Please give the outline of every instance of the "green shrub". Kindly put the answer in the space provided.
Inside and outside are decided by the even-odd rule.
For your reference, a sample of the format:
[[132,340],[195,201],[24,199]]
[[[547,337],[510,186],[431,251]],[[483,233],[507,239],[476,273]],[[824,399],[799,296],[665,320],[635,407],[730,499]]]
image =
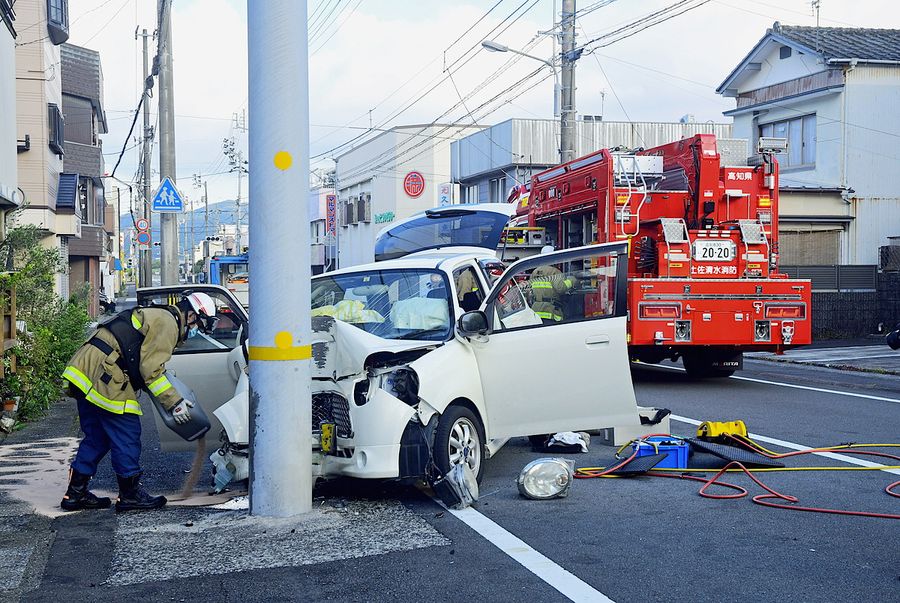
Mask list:
[[3,381],[11,394],[20,397],[20,420],[34,420],[47,412],[53,404],[61,398],[63,381],[60,376],[71,356],[86,339],[90,318],[87,311],[87,290],[79,289],[67,302],[54,293],[53,286],[57,273],[66,269],[60,260],[58,250],[44,248],[40,243],[42,233],[32,225],[10,227],[7,238],[0,244],[0,260],[11,272],[0,276],[0,291],[7,291],[15,287],[17,303],[17,319],[25,321],[26,333],[19,333],[18,343],[13,352],[17,357],[17,372]]

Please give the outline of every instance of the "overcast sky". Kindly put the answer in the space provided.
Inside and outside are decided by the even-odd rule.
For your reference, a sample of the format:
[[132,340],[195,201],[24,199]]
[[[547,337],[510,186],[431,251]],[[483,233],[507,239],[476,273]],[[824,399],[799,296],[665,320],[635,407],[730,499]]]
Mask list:
[[[477,50],[482,39],[490,38],[517,50],[531,46],[529,53],[549,60],[553,53],[551,37],[537,34],[553,27],[554,0],[442,0],[310,0],[311,31],[310,84],[311,153],[314,167],[328,169],[327,151],[373,127],[448,121],[489,124],[513,117],[553,117],[553,78],[549,68],[533,77],[536,83],[516,91],[515,84],[542,66],[540,62],[512,55]],[[689,113],[698,121],[729,121],[721,115],[735,103],[714,93],[720,83],[776,20],[790,25],[816,25],[808,0],[713,0],[696,9],[581,57],[576,66],[578,114],[603,114],[606,120],[675,121]],[[192,186],[192,173],[208,174],[210,201],[235,198],[237,181],[222,153],[222,138],[236,136],[238,145],[246,150],[246,134],[233,129],[232,115],[247,110],[246,1],[239,0],[173,0],[173,18],[178,188],[194,199],[201,197]],[[139,98],[142,63],[141,42],[135,38],[135,28],[155,29],[156,0],[73,0],[70,4],[70,42],[100,51],[105,80],[105,103],[110,133],[104,137],[107,171],[111,171],[126,136]],[[821,26],[900,28],[900,13],[892,0],[821,0]],[[578,43],[583,43],[676,2],[672,0],[618,0],[578,18]],[[133,179],[139,155],[136,148],[127,151],[116,175],[124,180]],[[578,10],[597,4],[594,0],[578,0]],[[510,25],[505,31],[490,32],[499,24]],[[150,121],[156,122],[155,98]],[[126,146],[135,147],[134,134]],[[159,152],[154,149],[154,172]]]

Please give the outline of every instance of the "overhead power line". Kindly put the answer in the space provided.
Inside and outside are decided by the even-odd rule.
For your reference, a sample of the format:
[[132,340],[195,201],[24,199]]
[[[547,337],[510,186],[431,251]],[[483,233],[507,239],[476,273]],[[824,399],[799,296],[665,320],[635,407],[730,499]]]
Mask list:
[[[413,106],[422,100],[439,86],[448,80],[446,72],[454,68],[460,69],[473,59],[482,49],[480,40],[503,33],[536,5],[541,0],[533,0],[529,6],[524,8],[532,0],[524,0],[508,15],[497,25],[484,35],[479,36],[478,40],[451,63],[444,67],[444,72],[419,89],[416,93],[401,104],[401,108],[395,110],[379,123],[379,127],[383,127],[407,111]],[[330,149],[312,156],[313,160],[336,152],[366,138],[366,133],[362,133]],[[404,87],[400,86],[391,96]],[[512,19],[507,25],[502,26]]]

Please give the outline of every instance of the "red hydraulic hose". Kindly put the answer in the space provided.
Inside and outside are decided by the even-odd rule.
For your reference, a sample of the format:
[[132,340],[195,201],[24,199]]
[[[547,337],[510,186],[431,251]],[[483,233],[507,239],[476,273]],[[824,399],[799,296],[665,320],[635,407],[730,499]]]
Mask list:
[[[783,504],[764,501],[773,498],[780,499],[790,503],[798,503],[799,499],[793,496],[780,493],[768,487],[757,478],[740,462],[732,461],[724,467],[711,478],[707,479],[694,476],[651,473],[649,475],[693,480],[704,483],[698,493],[705,498],[722,499],[730,499],[741,498],[749,494],[744,488],[718,480],[730,468],[734,467],[739,468],[768,493],[754,496],[751,500],[757,504],[769,507],[800,511],[890,519],[900,519],[900,515],[826,508],[799,506],[795,504]],[[711,494],[706,491],[712,485],[725,487],[741,491],[739,494]],[[888,494],[900,498],[900,494],[893,492],[892,489],[900,484],[900,480],[892,484],[886,489]]]

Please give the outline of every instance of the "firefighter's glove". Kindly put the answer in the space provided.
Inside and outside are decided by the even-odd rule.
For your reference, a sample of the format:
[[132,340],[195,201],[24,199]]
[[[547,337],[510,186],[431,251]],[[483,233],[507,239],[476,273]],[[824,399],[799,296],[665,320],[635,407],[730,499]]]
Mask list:
[[189,409],[194,407],[193,402],[183,399],[178,404],[171,409],[171,413],[175,422],[178,424],[183,424],[189,422],[191,419],[190,411]]

